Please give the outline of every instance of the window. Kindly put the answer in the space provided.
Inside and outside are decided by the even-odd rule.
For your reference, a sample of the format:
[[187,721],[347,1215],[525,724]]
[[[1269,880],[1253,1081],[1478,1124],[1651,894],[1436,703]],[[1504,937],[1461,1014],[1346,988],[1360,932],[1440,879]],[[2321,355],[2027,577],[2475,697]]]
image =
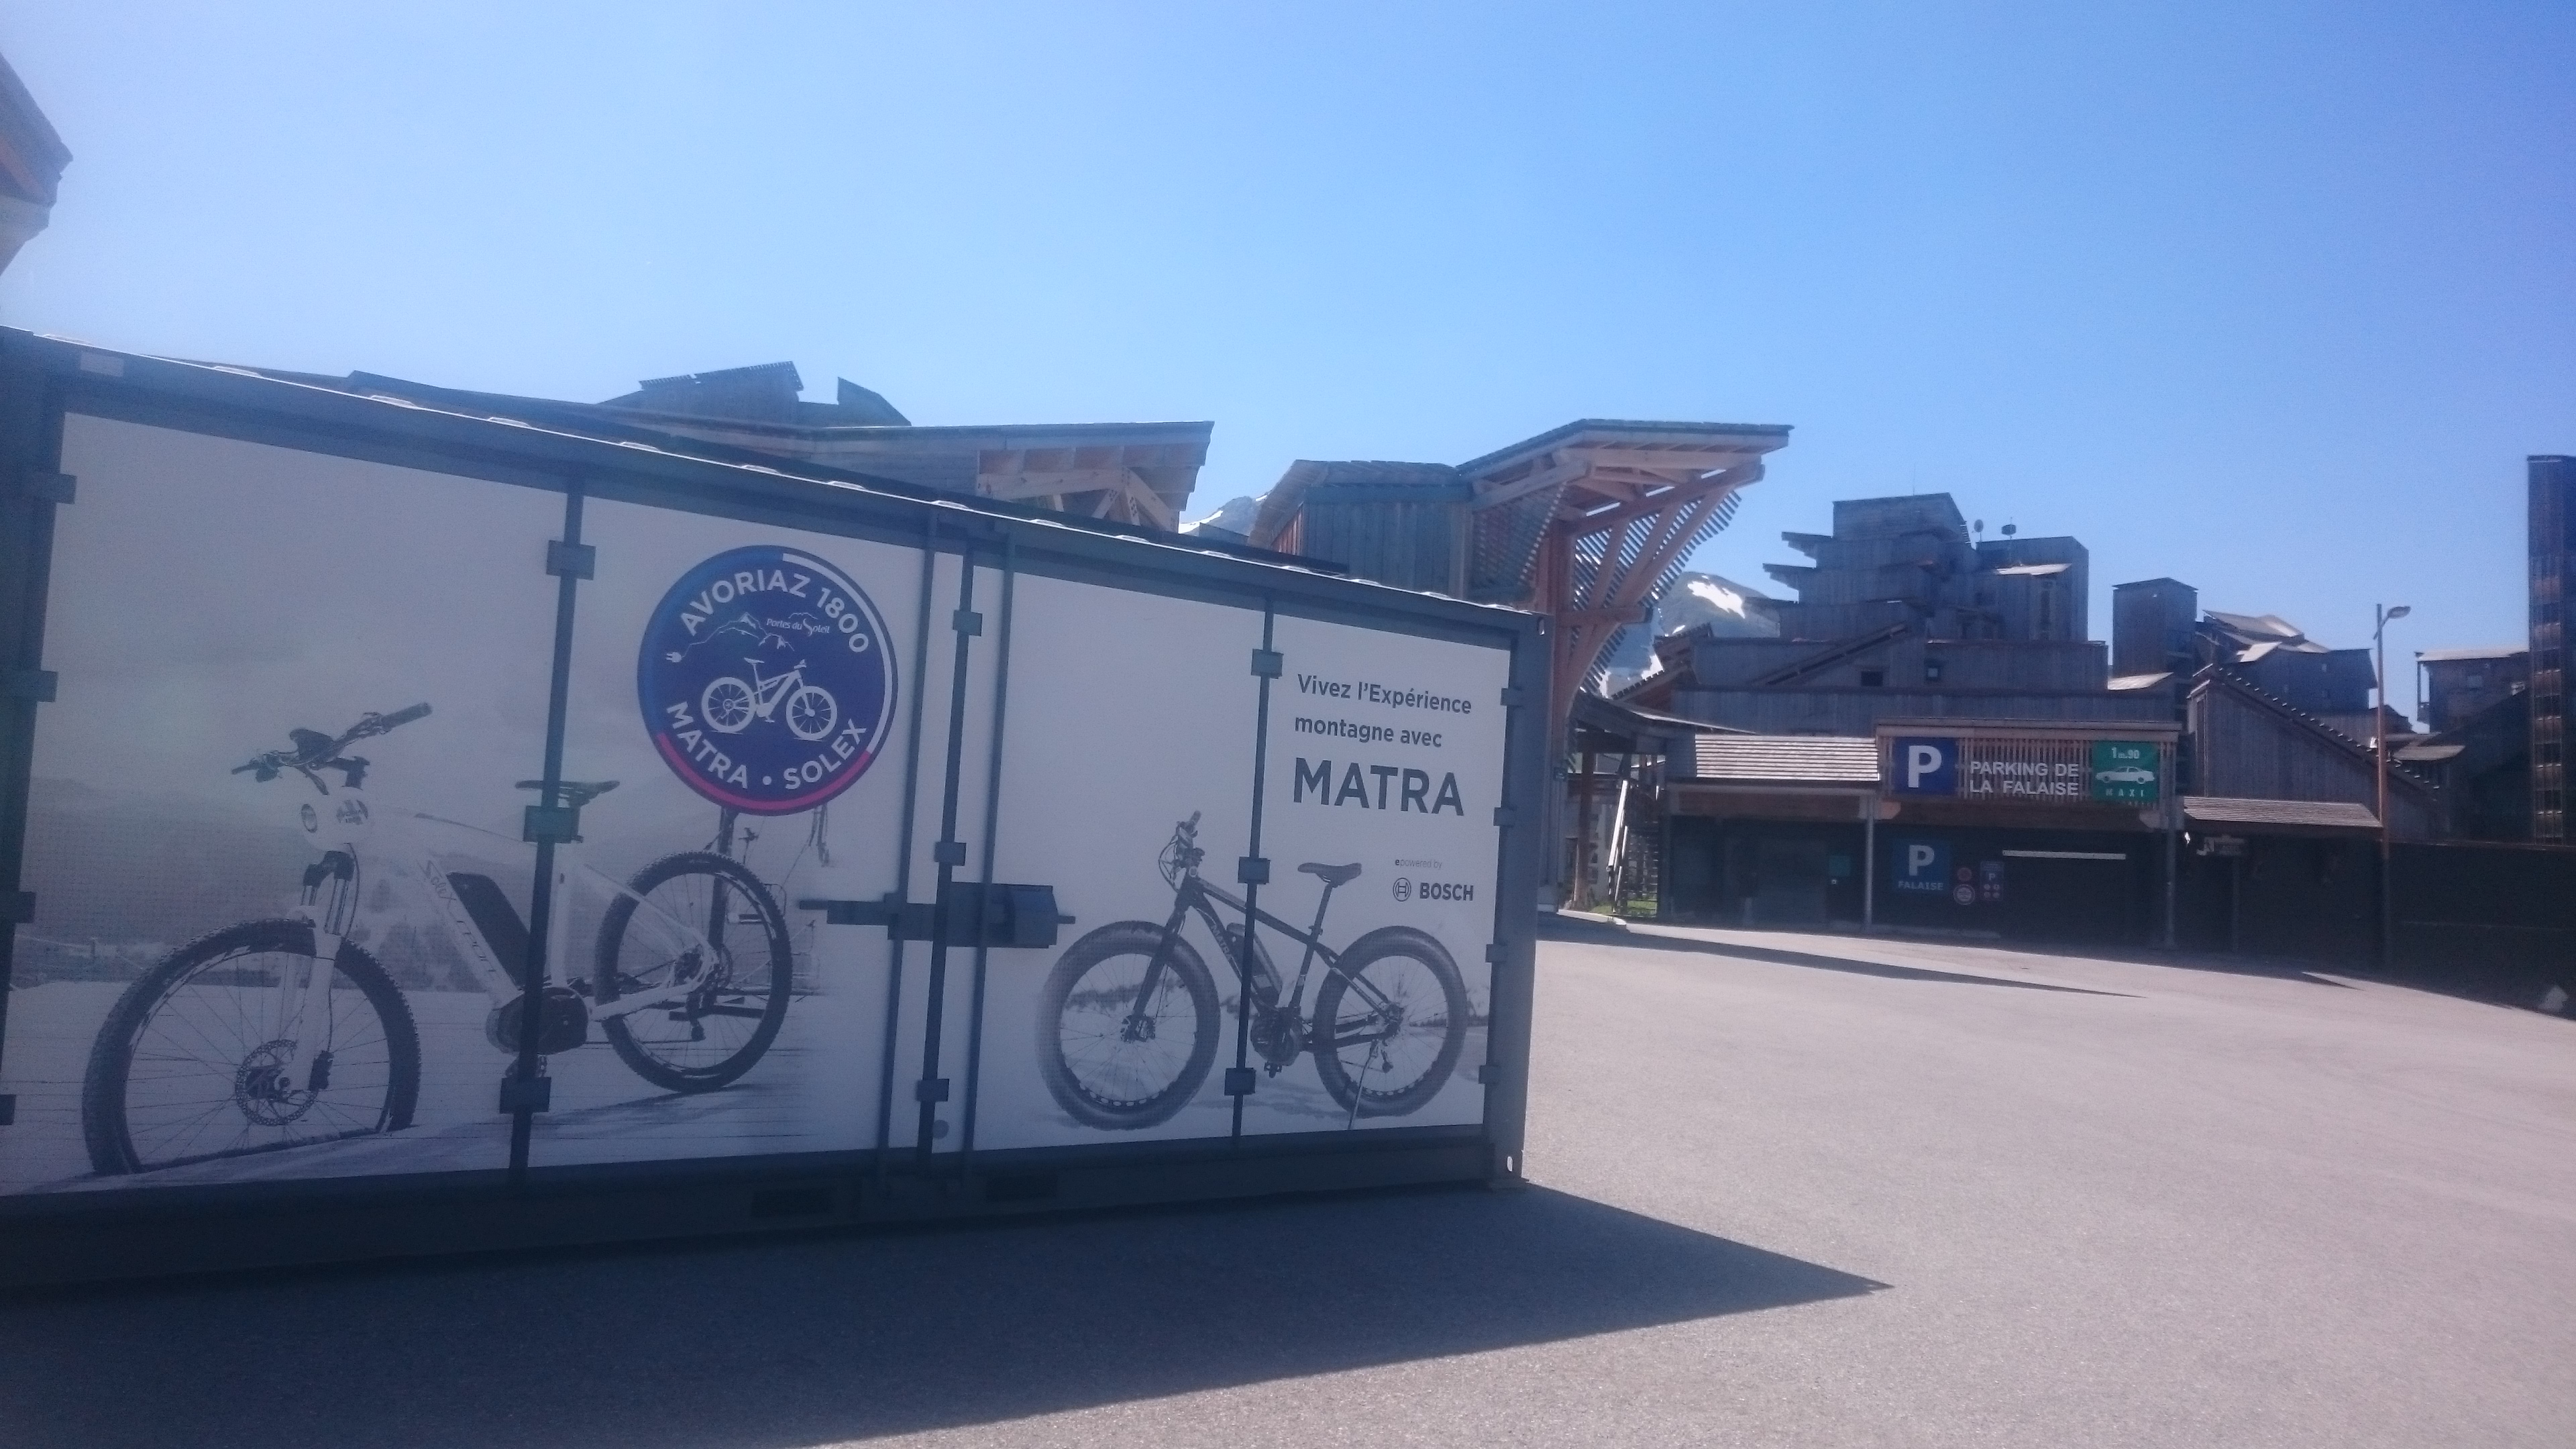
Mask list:
[[1926,682],[1939,682],[1943,678],[1944,661],[1936,658],[1927,658],[1924,662],[1924,678]]
[[1861,686],[1873,688],[1882,687],[1885,682],[1885,670],[1881,668],[1861,669],[1859,676]]

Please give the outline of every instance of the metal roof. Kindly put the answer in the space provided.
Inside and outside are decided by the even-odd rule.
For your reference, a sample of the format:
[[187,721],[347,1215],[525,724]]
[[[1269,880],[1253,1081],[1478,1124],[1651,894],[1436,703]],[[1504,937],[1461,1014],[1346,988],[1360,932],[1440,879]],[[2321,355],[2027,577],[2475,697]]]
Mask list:
[[2424,663],[2470,661],[2511,658],[2528,652],[2526,645],[2477,647],[2426,650],[2416,651],[2416,659]]
[[2109,679],[2106,688],[2112,691],[2132,691],[2152,688],[2173,678],[2174,671],[2115,676]]
[[2367,806],[2349,802],[2276,800],[2225,797],[2185,796],[2181,802],[2186,818],[2195,824],[2345,829],[2377,831],[2380,821]]
[[2064,573],[2072,566],[2064,562],[2011,565],[1997,568],[1990,572],[2000,576],[2047,576]]
[[1703,735],[1694,741],[1694,780],[1717,783],[1784,783],[1876,785],[1880,780],[1879,757],[1875,740],[1866,736],[1740,735]]

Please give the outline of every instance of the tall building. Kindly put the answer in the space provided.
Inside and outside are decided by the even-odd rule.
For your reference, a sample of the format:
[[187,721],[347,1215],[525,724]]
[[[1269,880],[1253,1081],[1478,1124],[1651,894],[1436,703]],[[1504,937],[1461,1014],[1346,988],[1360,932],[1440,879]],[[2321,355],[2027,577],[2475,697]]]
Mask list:
[[1835,501],[1831,534],[1785,533],[1782,539],[1812,562],[1765,566],[1774,578],[1797,589],[1798,598],[1769,604],[1778,629],[1771,637],[1727,637],[1702,625],[1655,641],[1659,668],[1620,694],[1624,703],[1733,729],[1775,734],[1866,736],[1884,718],[2107,720],[2170,718],[2169,700],[2109,690],[2106,648],[2089,639],[2087,552],[2073,537],[1979,539],[1948,494]]
[[2565,738],[2565,702],[2562,651],[2562,586],[2576,560],[2576,456],[2536,455],[2528,458],[2529,535],[2530,651],[2532,839],[2562,844],[2567,839],[2562,755]]

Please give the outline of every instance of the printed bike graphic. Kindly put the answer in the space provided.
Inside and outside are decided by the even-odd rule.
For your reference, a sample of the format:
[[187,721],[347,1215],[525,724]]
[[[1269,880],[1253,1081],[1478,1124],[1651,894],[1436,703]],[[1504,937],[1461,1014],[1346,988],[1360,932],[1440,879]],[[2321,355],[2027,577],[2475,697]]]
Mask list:
[[[367,946],[421,892],[492,1005],[485,1029],[490,1045],[514,1057],[527,1026],[523,977],[532,931],[491,875],[449,867],[448,852],[514,850],[521,842],[421,812],[370,808],[363,786],[371,764],[346,748],[430,715],[422,703],[388,714],[368,714],[338,736],[297,728],[290,748],[262,753],[235,770],[263,783],[291,773],[314,787],[295,815],[322,855],[302,873],[300,903],[284,916],[229,925],[178,948],[132,985],[109,1012],[91,1049],[80,1103],[86,1147],[98,1174],[132,1173],[400,1130],[411,1124],[421,1084],[421,1044],[408,999]],[[622,1062],[643,1080],[675,1094],[713,1091],[743,1076],[775,1042],[793,991],[793,953],[787,921],[773,893],[734,855],[730,817],[714,851],[686,851],[651,862],[625,883],[559,857],[547,954],[569,977],[542,989],[537,1008],[537,1051],[550,1055],[583,1047],[596,1025]],[[574,960],[571,926],[576,891],[604,904],[586,969]],[[559,782],[558,799],[576,809],[614,788],[616,781]]]
[[813,742],[828,738],[839,719],[838,703],[827,689],[804,682],[802,661],[781,675],[763,677],[758,657],[746,657],[752,678],[748,682],[736,676],[721,676],[707,683],[700,695],[701,716],[710,728],[722,734],[739,734],[755,720],[773,719],[784,704],[783,724],[798,740]]
[[[1157,863],[1176,896],[1166,922],[1128,921],[1104,925],[1067,948],[1041,989],[1037,1034],[1040,1072],[1056,1102],[1075,1119],[1099,1129],[1141,1129],[1170,1119],[1189,1102],[1213,1065],[1220,1038],[1220,1005],[1212,974],[1182,929],[1197,914],[1236,972],[1251,1046],[1273,1077],[1311,1051],[1320,1083],[1354,1126],[1357,1118],[1408,1114],[1427,1104],[1450,1078],[1464,1045],[1472,1010],[1458,968],[1438,939],[1412,927],[1390,926],[1366,933],[1336,953],[1320,935],[1331,895],[1362,873],[1359,864],[1306,863],[1297,868],[1322,882],[1315,920],[1303,930],[1203,880],[1195,815],[1179,824]],[[1248,914],[1272,933],[1304,947],[1295,982],[1284,983],[1257,936],[1246,950],[1244,927],[1220,919],[1218,905]],[[1303,990],[1318,963],[1322,966],[1310,1020],[1303,1009]]]

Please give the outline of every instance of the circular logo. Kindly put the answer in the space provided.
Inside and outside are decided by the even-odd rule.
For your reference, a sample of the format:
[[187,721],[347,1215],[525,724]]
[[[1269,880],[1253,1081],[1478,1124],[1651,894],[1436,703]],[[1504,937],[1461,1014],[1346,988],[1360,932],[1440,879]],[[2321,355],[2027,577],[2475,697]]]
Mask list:
[[1399,902],[1409,901],[1412,891],[1412,883],[1408,877],[1397,877],[1393,884],[1394,898]]
[[646,725],[667,765],[691,788],[718,804],[755,815],[787,814],[819,806],[850,786],[876,758],[895,703],[896,683],[883,621],[863,591],[833,566],[806,552],[779,545],[728,550],[695,566],[672,586],[650,616],[639,651],[637,690]]

